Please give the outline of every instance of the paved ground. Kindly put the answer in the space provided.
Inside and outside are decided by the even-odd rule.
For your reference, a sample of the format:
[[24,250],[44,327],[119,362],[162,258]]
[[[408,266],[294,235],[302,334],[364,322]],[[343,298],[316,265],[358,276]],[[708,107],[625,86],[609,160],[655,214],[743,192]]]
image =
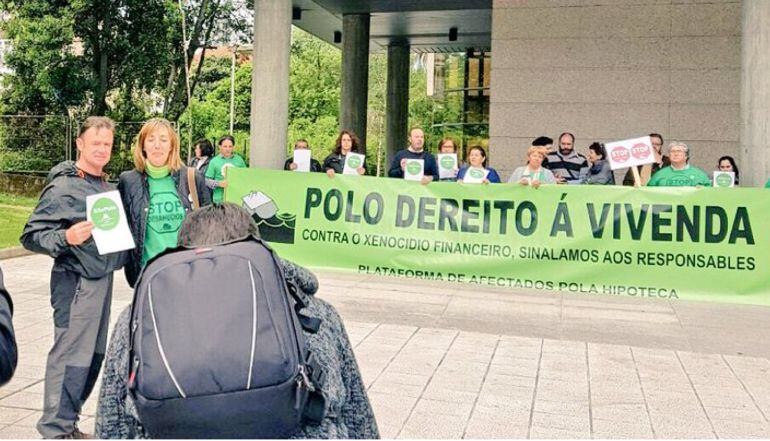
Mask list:
[[[770,438],[770,308],[615,297],[533,293],[470,286],[398,280],[323,272],[319,295],[334,304],[345,318],[384,438]],[[0,390],[0,438],[37,438],[34,426],[42,408],[43,366],[53,336],[47,284],[50,258],[31,256],[0,261],[16,303],[15,321],[21,350],[20,366],[13,381]],[[120,274],[113,304],[113,317],[128,304],[131,295]],[[94,415],[94,397],[85,406],[85,415]],[[94,429],[92,416],[80,424],[87,431]]]

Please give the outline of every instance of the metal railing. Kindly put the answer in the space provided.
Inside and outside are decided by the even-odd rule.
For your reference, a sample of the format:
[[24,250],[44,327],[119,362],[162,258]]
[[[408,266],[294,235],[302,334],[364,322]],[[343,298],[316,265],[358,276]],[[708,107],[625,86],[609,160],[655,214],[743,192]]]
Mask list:
[[[0,115],[0,173],[46,174],[56,164],[65,160],[73,160],[77,158],[76,138],[81,122],[64,115]],[[133,169],[132,150],[136,137],[144,122],[116,122],[116,127],[111,161],[104,171],[115,179],[122,171]],[[177,123],[172,123],[177,131]],[[182,157],[186,157],[185,151]]]

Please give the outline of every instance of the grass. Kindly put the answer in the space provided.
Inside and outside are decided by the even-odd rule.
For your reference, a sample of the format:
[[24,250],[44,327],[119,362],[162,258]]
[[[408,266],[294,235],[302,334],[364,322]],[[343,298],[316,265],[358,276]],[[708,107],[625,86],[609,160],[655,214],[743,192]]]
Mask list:
[[0,193],[0,248],[6,248],[20,245],[19,241],[19,237],[31,213],[37,202],[36,198],[25,197]]

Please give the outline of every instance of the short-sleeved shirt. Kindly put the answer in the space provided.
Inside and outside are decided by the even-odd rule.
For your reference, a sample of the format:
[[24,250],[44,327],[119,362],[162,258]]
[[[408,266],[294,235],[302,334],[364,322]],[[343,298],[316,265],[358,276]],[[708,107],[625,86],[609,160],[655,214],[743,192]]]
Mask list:
[[697,167],[693,167],[688,164],[683,170],[676,170],[670,166],[662,168],[654,174],[646,186],[677,187],[700,186],[711,186],[712,182],[707,173]]
[[167,249],[177,247],[178,232],[185,217],[185,207],[179,199],[175,183],[172,177],[169,175],[163,178],[155,179],[148,176],[149,194],[149,203],[144,243],[142,254],[142,267],[149,260]]
[[[221,181],[225,179],[225,168],[232,167],[245,168],[247,166],[243,158],[236,154],[235,154],[229,158],[226,158],[220,154],[211,159],[205,175],[206,178]],[[224,199],[224,188],[218,187],[213,190],[212,201],[215,203],[221,203]]]

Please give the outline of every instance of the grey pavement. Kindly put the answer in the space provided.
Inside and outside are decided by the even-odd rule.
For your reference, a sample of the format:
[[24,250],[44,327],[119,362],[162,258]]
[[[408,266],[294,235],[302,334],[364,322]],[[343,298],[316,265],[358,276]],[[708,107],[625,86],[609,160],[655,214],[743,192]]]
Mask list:
[[[469,285],[407,280],[324,271],[318,274],[322,285],[318,295],[336,306],[344,319],[384,438],[770,438],[770,308],[764,307],[609,296],[542,293]],[[43,371],[53,332],[47,284],[52,260],[43,256],[29,256],[0,261],[16,305],[15,324],[21,352],[16,378],[0,389],[0,438],[38,438],[34,425],[42,410]],[[130,302],[131,292],[121,276],[117,274],[112,319]],[[92,432],[96,392],[86,404],[81,428]]]

